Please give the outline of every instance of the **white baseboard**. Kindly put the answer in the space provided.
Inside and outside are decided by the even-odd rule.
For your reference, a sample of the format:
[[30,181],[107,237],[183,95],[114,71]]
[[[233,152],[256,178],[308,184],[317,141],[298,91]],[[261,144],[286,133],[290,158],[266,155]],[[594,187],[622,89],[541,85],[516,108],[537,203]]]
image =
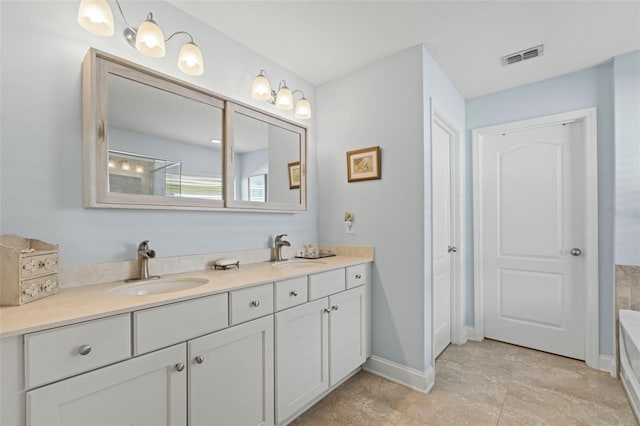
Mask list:
[[435,377],[434,369],[431,365],[426,372],[419,371],[392,361],[375,356],[371,356],[367,361],[363,367],[364,370],[413,389],[423,393],[428,393],[434,385]]
[[599,360],[598,369],[602,371],[608,372],[612,377],[617,377],[615,357],[613,356],[599,354]]
[[471,326],[465,326],[464,332],[465,336],[465,341],[467,340],[480,341],[484,340],[484,336],[478,336],[475,328]]

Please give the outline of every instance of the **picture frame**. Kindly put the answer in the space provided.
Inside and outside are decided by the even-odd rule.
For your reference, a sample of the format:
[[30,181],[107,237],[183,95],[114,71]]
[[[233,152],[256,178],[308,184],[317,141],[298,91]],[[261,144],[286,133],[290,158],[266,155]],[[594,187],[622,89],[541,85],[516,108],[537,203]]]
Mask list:
[[296,162],[288,163],[289,189],[300,189],[301,175],[300,162],[298,161]]
[[347,166],[348,182],[364,181],[366,180],[381,179],[381,162],[380,147],[378,146],[370,147],[346,152],[347,160]]

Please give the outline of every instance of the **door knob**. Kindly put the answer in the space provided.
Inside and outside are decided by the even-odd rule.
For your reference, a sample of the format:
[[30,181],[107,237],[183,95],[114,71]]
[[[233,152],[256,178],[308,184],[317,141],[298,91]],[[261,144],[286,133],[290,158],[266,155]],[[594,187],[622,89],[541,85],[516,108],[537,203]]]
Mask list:
[[453,246],[448,246],[448,253],[456,253],[457,251],[457,247]]
[[572,250],[571,248],[570,254],[573,256],[580,256],[582,254],[582,250],[581,250],[578,248],[573,248]]

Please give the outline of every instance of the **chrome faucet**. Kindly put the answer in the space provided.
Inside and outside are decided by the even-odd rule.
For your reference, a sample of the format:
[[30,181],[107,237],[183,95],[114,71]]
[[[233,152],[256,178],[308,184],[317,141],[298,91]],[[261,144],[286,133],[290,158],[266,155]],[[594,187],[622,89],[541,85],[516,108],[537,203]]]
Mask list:
[[126,282],[146,280],[157,279],[161,276],[149,276],[149,271],[148,262],[150,258],[155,258],[156,253],[155,250],[150,249],[148,244],[149,242],[148,240],[144,240],[139,244],[137,249],[138,265],[139,272],[137,278],[133,278],[126,280]]
[[287,236],[287,234],[281,234],[276,236],[274,243],[275,249],[274,260],[277,261],[284,261],[288,259],[282,257],[282,247],[285,246],[289,247],[291,246],[290,242],[287,241],[282,238]]

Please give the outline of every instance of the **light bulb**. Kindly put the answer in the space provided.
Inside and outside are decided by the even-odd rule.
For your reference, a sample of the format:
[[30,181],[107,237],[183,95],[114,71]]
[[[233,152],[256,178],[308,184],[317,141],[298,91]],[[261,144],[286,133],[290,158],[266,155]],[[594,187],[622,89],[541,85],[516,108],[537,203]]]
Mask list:
[[114,24],[112,10],[105,0],[81,0],[81,1],[78,11],[77,20],[80,26],[89,31],[95,34],[103,36],[111,36],[114,32]]
[[272,95],[272,91],[268,80],[265,75],[261,72],[255,79],[252,86],[252,97],[257,100],[266,100],[270,99]]
[[311,119],[311,108],[310,104],[306,98],[302,97],[296,104],[294,116],[299,119]]
[[110,159],[109,161],[108,159],[108,167],[111,168],[115,168],[116,166],[114,161]]
[[293,108],[293,97],[291,92],[285,84],[277,93],[276,102],[275,106],[279,109],[284,110],[289,110]]
[[126,162],[128,161],[123,161],[121,164],[121,169],[125,171],[129,171],[130,169],[130,163]]
[[142,165],[138,164],[135,167],[135,171],[136,173],[140,173],[140,174],[144,172],[144,167]]
[[166,53],[164,35],[158,25],[152,20],[152,14],[149,14],[148,18],[137,29],[136,33],[135,48],[145,55],[152,57],[164,57]]
[[178,59],[178,68],[183,72],[187,74],[197,76],[202,75],[204,70],[202,53],[198,46],[192,42],[187,43],[181,48]]

